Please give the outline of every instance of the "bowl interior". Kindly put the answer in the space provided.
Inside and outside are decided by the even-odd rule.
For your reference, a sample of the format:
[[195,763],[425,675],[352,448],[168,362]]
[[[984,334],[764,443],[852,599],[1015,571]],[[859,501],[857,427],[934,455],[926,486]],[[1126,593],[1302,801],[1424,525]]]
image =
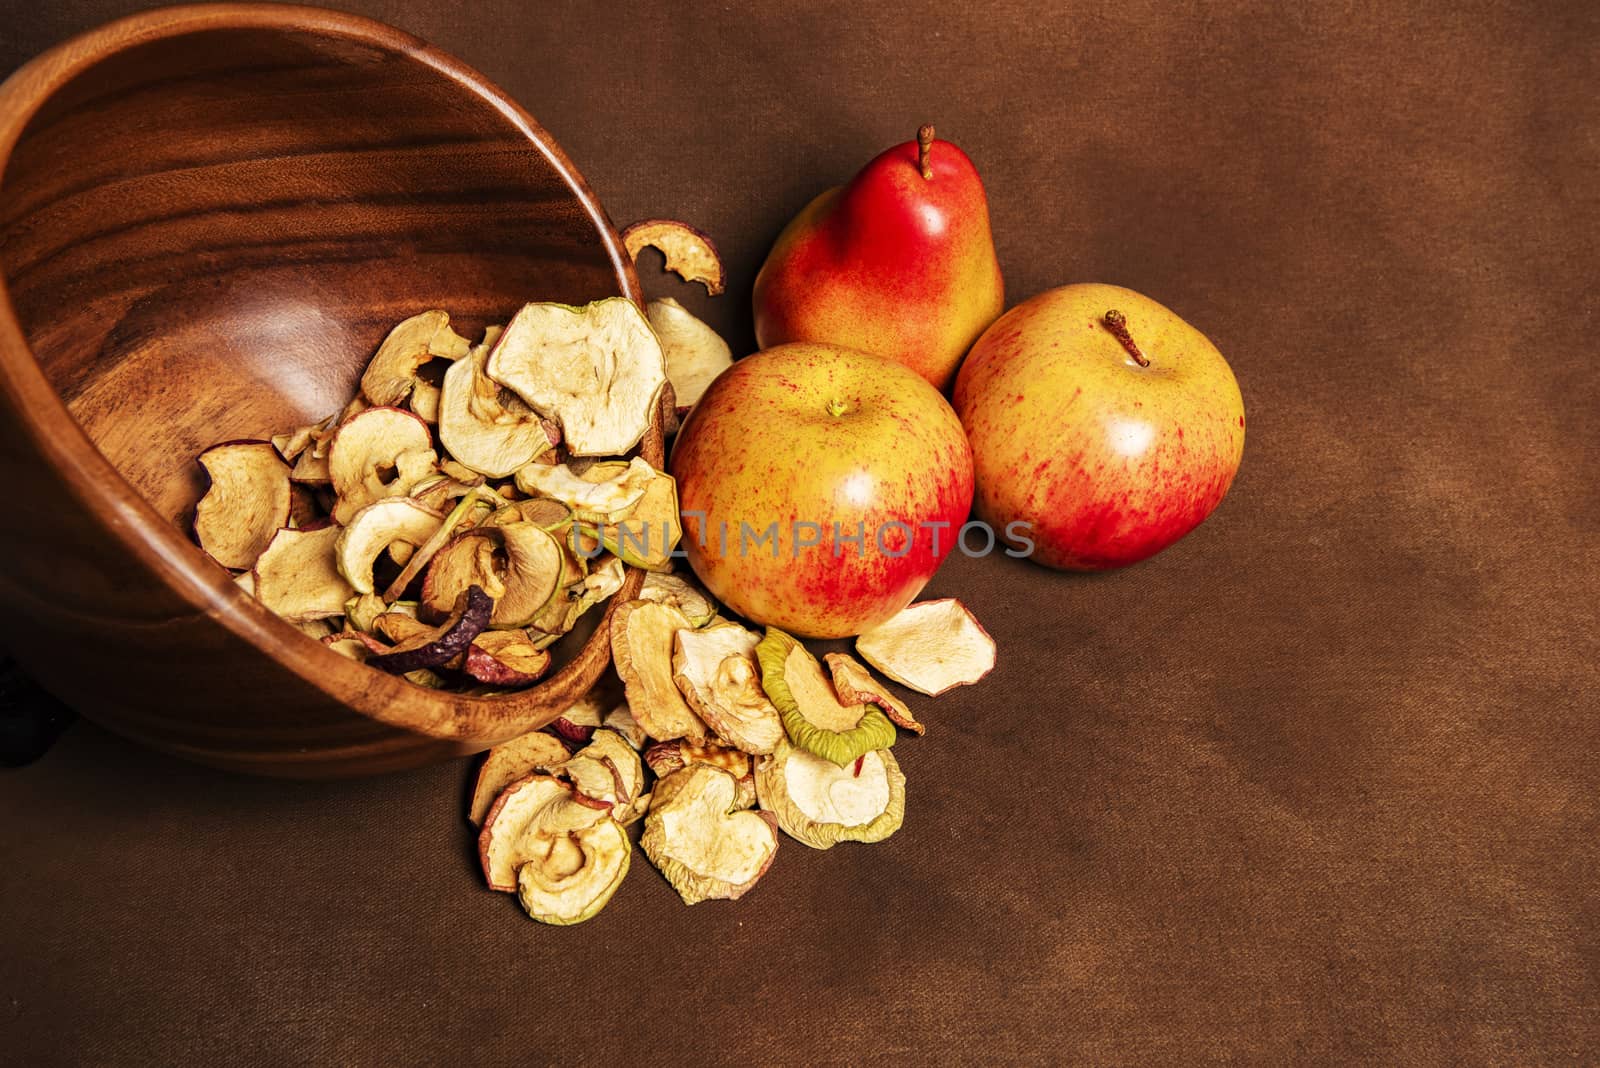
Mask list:
[[556,155],[532,145],[517,118],[427,55],[318,30],[262,27],[202,29],[133,46],[83,69],[49,98],[24,130],[0,179],[0,272],[19,321],[43,372],[96,446],[164,520],[186,529],[204,482],[194,456],[212,442],[265,436],[326,416],[346,402],[375,346],[397,320],[429,307],[448,309],[458,330],[471,338],[530,298],[580,302],[619,292],[619,269],[609,227],[578,191]]

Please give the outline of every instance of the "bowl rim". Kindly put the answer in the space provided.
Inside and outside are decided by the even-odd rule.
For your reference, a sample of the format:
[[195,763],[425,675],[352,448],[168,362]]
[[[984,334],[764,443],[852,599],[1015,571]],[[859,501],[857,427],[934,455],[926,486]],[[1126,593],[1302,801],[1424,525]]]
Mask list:
[[[47,379],[31,349],[0,274],[0,387],[17,400],[22,420],[17,428],[60,477],[64,488],[92,518],[196,614],[207,616],[343,707],[388,726],[435,739],[486,746],[546,725],[565,708],[542,694],[588,689],[610,661],[609,653],[592,665],[581,653],[553,675],[522,693],[491,698],[428,690],[339,655],[311,640],[248,595],[175,526],[161,517],[98,449]],[[113,21],[56,45],[16,70],[0,87],[0,179],[20,136],[37,111],[78,74],[120,52],[157,41],[213,30],[243,29],[272,30],[353,40],[425,65],[472,94],[521,134],[565,184],[588,216],[617,277],[621,295],[642,305],[638,277],[612,222],[575,166],[543,126],[477,70],[403,30],[362,16],[311,6],[268,3],[208,3],[157,8]],[[624,587],[610,601],[585,650],[604,638],[616,605],[638,594],[644,573],[630,566]],[[664,464],[660,409],[639,452],[659,468]],[[308,753],[292,751],[281,754],[252,753],[252,760],[281,759],[285,764],[305,762]],[[337,762],[340,752],[314,755]]]

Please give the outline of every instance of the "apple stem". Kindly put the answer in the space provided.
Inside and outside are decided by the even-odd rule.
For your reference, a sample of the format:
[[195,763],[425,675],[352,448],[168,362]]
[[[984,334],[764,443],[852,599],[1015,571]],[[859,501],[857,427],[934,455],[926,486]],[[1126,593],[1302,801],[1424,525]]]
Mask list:
[[1143,354],[1129,332],[1125,316],[1119,310],[1111,309],[1104,313],[1103,323],[1107,330],[1114,336],[1133,359],[1142,367],[1150,367],[1150,361]]
[[830,415],[836,418],[843,415],[848,410],[848,406],[844,401],[837,399],[831,399],[827,405],[827,410]]
[[922,178],[930,181],[933,177],[930,158],[932,145],[935,135],[935,127],[931,124],[924,124],[919,129],[917,137],[919,156],[919,167]]

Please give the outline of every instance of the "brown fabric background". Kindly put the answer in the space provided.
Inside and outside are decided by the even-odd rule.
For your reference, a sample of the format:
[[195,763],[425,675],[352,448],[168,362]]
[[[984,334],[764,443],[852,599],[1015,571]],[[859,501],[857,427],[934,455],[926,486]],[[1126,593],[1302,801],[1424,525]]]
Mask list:
[[[718,237],[731,270],[730,295],[712,303],[646,270],[647,286],[682,298],[750,348],[748,285],[776,230],[811,196],[929,119],[972,154],[985,176],[1011,301],[1064,281],[1109,280],[1151,293],[1209,333],[1237,371],[1251,420],[1243,469],[1228,500],[1200,531],[1151,563],[1101,577],[1060,576],[1012,560],[954,561],[929,592],[963,596],[1000,642],[1000,668],[985,684],[917,705],[932,730],[897,749],[910,781],[905,829],[887,843],[814,852],[786,839],[774,869],[745,901],[685,908],[642,856],[611,907],[571,931],[536,926],[476,879],[461,818],[465,763],[363,783],[300,785],[236,779],[144,753],[80,721],[42,762],[0,780],[0,1062],[436,1063],[460,1059],[567,1063],[1160,1062],[1579,1063],[1600,1049],[1600,685],[1600,468],[1594,271],[1600,264],[1600,9],[1591,4],[934,3],[548,4],[351,3],[430,39],[497,79],[559,137],[618,222],[654,213],[682,216]],[[0,69],[137,3],[3,0]]]

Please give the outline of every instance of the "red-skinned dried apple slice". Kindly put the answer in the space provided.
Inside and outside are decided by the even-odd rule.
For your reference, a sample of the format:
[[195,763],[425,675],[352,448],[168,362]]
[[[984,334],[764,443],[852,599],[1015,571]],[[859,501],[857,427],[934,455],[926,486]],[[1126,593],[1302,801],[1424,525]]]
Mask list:
[[618,456],[633,449],[650,426],[658,395],[667,378],[660,345],[638,305],[619,296],[596,301],[581,308],[549,303],[528,303],[514,316],[488,358],[488,376],[515,393],[534,410],[560,424],[564,446],[572,456]]
[[859,635],[855,647],[860,656],[885,676],[920,693],[936,697],[958,686],[973,684],[987,675],[995,666],[996,652],[994,641],[959,600],[942,599],[913,604],[884,623]]
[[504,789],[487,812],[479,838],[479,858],[489,889],[512,893],[516,888],[516,869],[529,858],[523,841],[530,826],[546,806],[571,797],[572,791],[569,785],[549,775],[529,774],[515,781]]
[[479,634],[468,648],[461,668],[467,675],[484,684],[507,688],[521,688],[537,682],[549,668],[551,661],[550,653],[536,647],[521,630],[491,630]]
[[426,423],[413,413],[391,407],[376,407],[365,410],[340,426],[328,450],[328,474],[338,499],[332,513],[335,521],[347,525],[361,508],[381,498],[408,495],[418,482],[435,472],[437,457],[432,447],[432,436]]
[[688,905],[711,899],[734,900],[749,891],[770,867],[778,847],[776,820],[772,813],[738,808],[739,785],[733,775],[719,768],[696,763],[658,781],[640,846]]
[[600,725],[606,704],[612,698],[596,690],[579,699],[550,724],[550,728],[563,738],[575,743],[586,744]]
[[368,661],[369,665],[392,674],[404,674],[417,670],[439,667],[464,654],[475,637],[488,626],[494,603],[480,587],[474,586],[468,590],[456,612],[438,628],[438,635],[431,640],[411,648],[399,647],[387,653],[373,657]]
[[225,567],[240,569],[251,567],[280,529],[288,525],[291,507],[290,469],[268,441],[237,441],[215,445],[201,453],[197,460],[210,477],[211,485],[196,507],[194,530],[201,548]]
[[841,703],[875,703],[894,724],[920,735],[925,734],[927,728],[915,719],[907,706],[873,678],[867,668],[849,654],[841,653],[826,653],[824,659],[829,668],[835,690]]
[[666,270],[676,273],[687,282],[697,282],[703,285],[710,296],[720,295],[724,290],[724,269],[715,245],[707,235],[697,229],[679,221],[664,219],[647,219],[630,225],[621,235],[628,256],[636,262],[644,247],[655,247],[662,253]]
[[674,635],[678,630],[691,628],[687,619],[676,607],[636,599],[619,605],[612,612],[611,643],[615,667],[624,684],[627,700],[633,716],[651,738],[662,741],[685,737],[696,743],[704,743],[707,737],[705,725],[687,705],[672,679],[672,656]]
[[528,626],[558,593],[565,563],[562,547],[552,534],[526,522],[506,525],[480,527],[458,536],[435,555],[427,570],[422,589],[422,606],[435,617],[472,585],[481,585],[496,599],[492,627],[512,630]]
[[548,734],[536,731],[493,747],[488,753],[478,771],[468,814],[469,822],[480,827],[495,801],[511,783],[532,773],[563,764],[570,756],[560,741]]

